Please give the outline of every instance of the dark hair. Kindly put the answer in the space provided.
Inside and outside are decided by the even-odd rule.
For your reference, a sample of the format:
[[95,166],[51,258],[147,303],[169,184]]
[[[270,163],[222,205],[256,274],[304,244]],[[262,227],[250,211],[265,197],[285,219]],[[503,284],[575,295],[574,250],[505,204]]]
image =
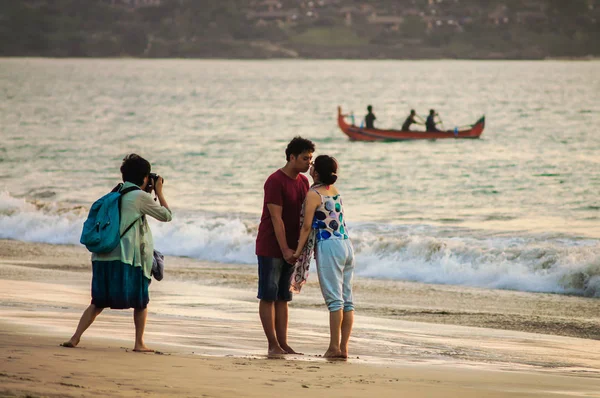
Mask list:
[[411,114],[415,114],[416,113],[414,109],[413,108],[410,112]]
[[372,106],[370,105],[369,106],[368,104],[367,109],[370,113],[372,110]]
[[120,168],[122,174],[122,178],[124,182],[130,182],[139,186],[143,185],[145,176],[146,177],[151,173],[151,165],[147,160],[136,154],[132,153],[123,158],[123,162]]
[[314,161],[314,170],[318,173],[320,182],[327,185],[331,185],[335,183],[337,179],[337,171],[338,165],[336,159],[327,155],[319,155]]
[[430,114],[434,114],[435,112],[435,110],[434,109],[430,109]]
[[299,136],[295,136],[289,143],[285,151],[286,155],[286,160],[289,161],[291,155],[297,156],[306,151],[311,152],[311,153],[315,151],[315,145],[312,141],[303,138]]

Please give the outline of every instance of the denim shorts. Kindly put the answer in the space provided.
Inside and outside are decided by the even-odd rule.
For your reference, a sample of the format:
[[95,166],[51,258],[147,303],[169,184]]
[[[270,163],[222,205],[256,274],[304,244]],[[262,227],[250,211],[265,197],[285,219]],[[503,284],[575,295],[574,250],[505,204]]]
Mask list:
[[257,298],[262,300],[273,301],[292,301],[292,294],[290,290],[291,277],[293,272],[294,267],[288,263],[282,258],[278,258],[258,256],[258,293]]

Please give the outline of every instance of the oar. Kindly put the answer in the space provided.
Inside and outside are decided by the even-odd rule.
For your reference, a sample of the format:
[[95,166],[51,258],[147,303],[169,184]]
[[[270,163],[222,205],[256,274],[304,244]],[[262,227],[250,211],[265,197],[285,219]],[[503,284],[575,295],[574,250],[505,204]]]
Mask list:
[[[415,116],[420,120],[421,124],[425,125],[425,119],[420,116],[420,115],[415,113]],[[413,106],[411,106],[411,109],[413,110],[416,108]]]
[[440,115],[436,113],[437,118],[438,117],[439,123],[442,127],[442,130],[445,130],[444,124],[440,116],[439,116]]

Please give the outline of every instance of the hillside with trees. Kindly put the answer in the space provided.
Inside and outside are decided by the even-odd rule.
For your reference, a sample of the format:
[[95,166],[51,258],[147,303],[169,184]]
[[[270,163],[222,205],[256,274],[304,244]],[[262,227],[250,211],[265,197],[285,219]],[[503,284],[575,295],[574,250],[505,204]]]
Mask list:
[[541,59],[551,57],[599,57],[600,50],[600,0],[372,0],[132,0],[9,0],[0,5],[0,56],[192,58],[290,58],[415,59],[458,58],[465,59]]

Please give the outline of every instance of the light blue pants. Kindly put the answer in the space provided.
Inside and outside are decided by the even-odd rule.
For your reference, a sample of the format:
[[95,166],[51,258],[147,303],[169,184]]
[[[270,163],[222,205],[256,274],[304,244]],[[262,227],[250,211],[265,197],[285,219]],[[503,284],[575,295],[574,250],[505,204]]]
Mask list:
[[316,258],[318,278],[323,296],[330,312],[342,310],[345,312],[354,310],[352,291],[352,283],[354,268],[354,253],[352,245],[349,239],[329,239],[316,242]]

